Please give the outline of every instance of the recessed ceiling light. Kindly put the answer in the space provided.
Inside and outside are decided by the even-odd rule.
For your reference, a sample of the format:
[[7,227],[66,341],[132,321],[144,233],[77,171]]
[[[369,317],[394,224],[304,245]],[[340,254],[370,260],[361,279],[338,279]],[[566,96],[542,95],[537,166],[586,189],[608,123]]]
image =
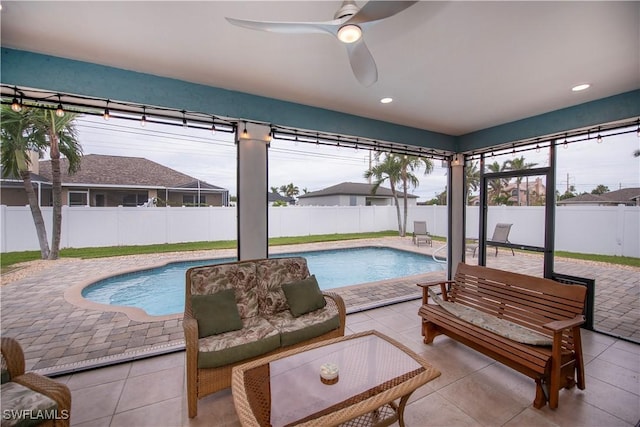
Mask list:
[[389,97],[385,97],[380,100],[381,103],[386,104],[390,103],[394,100],[393,99]]
[[573,87],[572,86],[572,91],[576,92],[581,91],[588,89],[591,85],[588,83],[583,83],[585,84],[580,84]]

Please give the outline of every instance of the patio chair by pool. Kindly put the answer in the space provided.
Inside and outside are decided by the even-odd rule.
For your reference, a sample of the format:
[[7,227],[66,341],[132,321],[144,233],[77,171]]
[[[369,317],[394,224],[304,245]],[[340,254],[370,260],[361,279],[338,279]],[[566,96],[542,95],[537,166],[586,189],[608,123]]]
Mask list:
[[426,221],[414,221],[414,226],[412,238],[413,243],[419,246],[421,241],[431,246],[432,246],[432,239],[430,235],[427,230],[427,225]]
[[[495,246],[495,257],[498,253],[498,246],[492,245],[492,243],[511,243],[508,239],[511,228],[513,224],[501,223],[497,223],[492,238],[489,240],[487,240],[487,246]],[[475,257],[478,249],[478,244],[477,244],[471,248],[469,248],[473,250],[473,257]],[[513,256],[515,254],[513,248],[510,248]]]

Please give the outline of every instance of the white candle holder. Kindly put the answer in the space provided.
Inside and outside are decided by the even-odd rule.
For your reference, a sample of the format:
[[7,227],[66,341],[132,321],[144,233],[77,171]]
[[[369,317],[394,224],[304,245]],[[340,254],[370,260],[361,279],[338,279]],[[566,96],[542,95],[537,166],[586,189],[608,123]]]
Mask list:
[[320,366],[320,377],[323,384],[331,385],[337,383],[339,378],[339,369],[337,365],[333,363],[326,363]]

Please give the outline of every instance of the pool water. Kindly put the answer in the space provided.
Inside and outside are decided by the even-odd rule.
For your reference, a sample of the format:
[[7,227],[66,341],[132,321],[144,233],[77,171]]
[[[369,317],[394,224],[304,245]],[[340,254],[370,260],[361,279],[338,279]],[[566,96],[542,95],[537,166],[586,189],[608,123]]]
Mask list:
[[[443,270],[442,264],[435,262],[431,257],[421,254],[389,248],[371,247],[301,252],[272,255],[271,257],[301,256],[306,258],[310,272],[315,275],[320,286],[323,290],[408,276]],[[221,258],[213,260],[190,261],[171,263],[161,267],[114,276],[92,284],[83,289],[82,296],[87,299],[98,303],[122,306],[131,306],[140,308],[150,315],[164,315],[184,312],[185,284],[185,273],[187,269],[196,266],[235,261],[235,258]]]

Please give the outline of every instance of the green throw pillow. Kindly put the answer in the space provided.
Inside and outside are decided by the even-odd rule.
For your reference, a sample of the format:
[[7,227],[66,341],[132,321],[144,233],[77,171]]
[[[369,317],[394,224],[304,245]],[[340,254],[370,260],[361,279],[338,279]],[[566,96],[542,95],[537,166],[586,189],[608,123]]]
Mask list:
[[242,329],[242,320],[239,314],[235,298],[235,293],[234,289],[228,289],[213,294],[205,295],[192,295],[191,300],[192,312],[198,323],[198,332],[199,338],[222,333],[230,331]]
[[308,276],[308,278],[293,282],[281,285],[284,292],[292,314],[295,318],[302,315],[324,307],[326,302],[317,282],[315,275]]

